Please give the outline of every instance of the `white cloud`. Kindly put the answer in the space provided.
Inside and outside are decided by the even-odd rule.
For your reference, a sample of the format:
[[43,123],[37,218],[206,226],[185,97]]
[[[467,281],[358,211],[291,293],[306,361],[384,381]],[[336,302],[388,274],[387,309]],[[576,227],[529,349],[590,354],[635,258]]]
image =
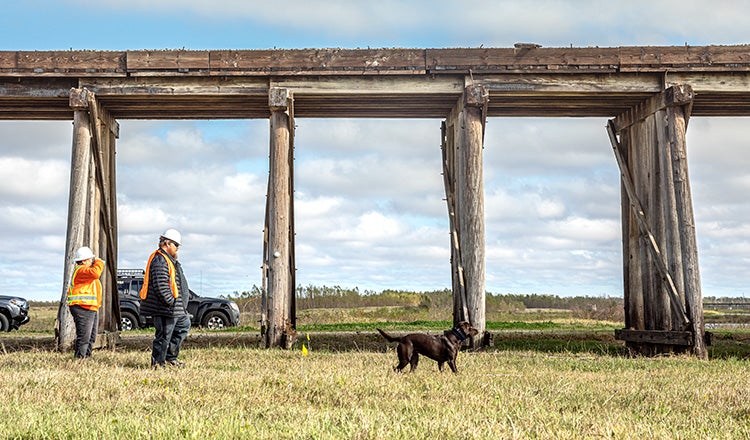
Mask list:
[[[391,42],[384,47],[406,47],[423,46],[430,41],[436,41],[431,47],[474,47],[479,45],[509,47],[516,42],[532,42],[550,46],[618,46],[622,45],[721,44],[748,42],[744,30],[750,27],[750,17],[744,11],[745,4],[738,0],[713,3],[709,7],[701,0],[668,0],[657,2],[637,0],[603,6],[600,1],[588,0],[569,2],[550,0],[507,0],[501,1],[481,0],[473,2],[469,7],[457,7],[455,3],[444,0],[357,2],[338,0],[320,1],[290,0],[284,3],[284,20],[279,20],[278,6],[271,2],[236,0],[223,0],[208,2],[200,0],[162,0],[158,2],[143,0],[69,0],[72,4],[107,11],[165,14],[185,20],[202,18],[208,22],[246,22],[251,25],[286,33],[323,35],[345,47],[367,47],[370,41]],[[345,44],[353,40],[359,44]]]
[[0,173],[3,177],[3,184],[0,188],[0,196],[5,200],[15,200],[27,202],[36,201],[45,201],[66,196],[70,173],[70,163],[56,160],[31,160],[20,157],[0,157]]

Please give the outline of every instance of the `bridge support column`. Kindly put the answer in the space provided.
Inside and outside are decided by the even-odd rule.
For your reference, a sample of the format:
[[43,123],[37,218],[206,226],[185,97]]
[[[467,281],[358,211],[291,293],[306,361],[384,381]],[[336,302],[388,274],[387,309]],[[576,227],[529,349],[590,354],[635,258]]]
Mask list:
[[607,128],[621,174],[623,201],[622,207],[625,317],[625,329],[616,332],[617,339],[625,340],[631,352],[648,355],[672,352],[689,352],[701,358],[707,357],[695,228],[688,172],[685,135],[694,97],[690,86],[673,86],[609,121]]
[[271,88],[269,95],[269,105],[271,109],[270,123],[271,127],[269,176],[266,212],[266,224],[264,232],[263,272],[264,296],[262,303],[262,321],[261,326],[266,348],[275,347],[291,348],[296,334],[296,291],[294,238],[293,161],[294,119],[292,94],[288,89],[278,88]]
[[63,285],[62,294],[55,327],[57,347],[62,351],[70,349],[73,345],[75,338],[74,322],[67,306],[67,292],[73,270],[73,254],[78,247],[89,246],[99,258],[106,260],[105,271],[102,276],[103,292],[102,306],[99,310],[99,324],[95,347],[112,346],[119,340],[120,309],[117,299],[116,269],[117,261],[117,224],[115,174],[115,143],[119,130],[117,122],[99,105],[93,93],[85,89],[71,89],[70,105],[74,110],[72,155]]
[[470,341],[470,345],[475,348],[487,342],[485,307],[485,238],[484,215],[483,160],[483,145],[488,95],[482,86],[469,85],[442,127],[443,173],[450,224],[452,283],[454,303],[453,316],[455,324],[461,321],[468,321],[480,331],[480,336]]

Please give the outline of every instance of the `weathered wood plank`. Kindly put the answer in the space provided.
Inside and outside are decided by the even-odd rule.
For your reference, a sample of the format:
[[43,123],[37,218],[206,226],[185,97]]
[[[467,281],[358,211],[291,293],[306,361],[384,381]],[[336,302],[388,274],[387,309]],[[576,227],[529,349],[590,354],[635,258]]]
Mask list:
[[317,74],[323,72],[370,73],[377,74],[398,73],[421,74],[425,73],[424,49],[295,49],[293,50],[238,50],[210,51],[210,65],[213,70],[229,72],[235,71],[250,75],[254,73],[268,74],[305,73]]
[[726,94],[747,92],[750,87],[750,72],[736,71],[721,73],[716,72],[712,73],[698,72],[693,71],[689,72],[670,71],[665,75],[666,87],[684,84],[689,84],[698,97],[708,94],[721,93]]
[[463,91],[464,85],[463,77],[434,77],[422,76],[410,78],[387,76],[383,77],[369,76],[350,76],[346,77],[275,77],[271,79],[271,86],[289,88],[295,90],[295,96],[302,97],[306,95],[387,95],[391,96],[402,95],[413,95],[418,99],[423,95],[434,95],[439,94],[452,95],[457,99]]
[[9,70],[13,70],[18,68],[18,56],[19,52],[15,51],[0,51],[0,71]]
[[143,70],[165,70],[188,71],[194,70],[203,71],[208,71],[209,67],[209,51],[181,50],[162,50],[158,51],[146,50],[141,51],[127,51],[126,60],[128,72]]
[[666,345],[689,346],[693,345],[693,336],[692,332],[686,331],[643,330],[621,329],[615,329],[615,339],[629,342],[644,343]]
[[663,71],[667,68],[675,68],[696,71],[724,71],[728,70],[743,71],[750,70],[750,45],[742,45],[738,46],[684,46],[662,47],[620,47],[620,70],[624,72],[631,71],[649,71],[658,70]]
[[630,73],[613,75],[609,73],[578,73],[574,75],[560,72],[542,75],[533,75],[510,73],[499,75],[492,75],[481,73],[473,75],[475,82],[481,83],[493,95],[532,92],[555,92],[578,93],[584,95],[600,93],[612,94],[657,93],[662,90],[661,78],[655,75],[639,75]]
[[185,77],[156,78],[152,77],[130,77],[126,78],[88,78],[81,80],[80,85],[94,92],[99,96],[124,95],[135,97],[140,95],[153,96],[163,95],[192,97],[199,100],[202,95],[213,96],[267,96],[269,87],[268,80],[260,78],[233,78],[229,80],[213,77],[203,78]]
[[[73,73],[79,75],[110,73],[124,74],[126,70],[124,52],[106,51],[24,51],[17,54],[15,67],[11,66],[7,69],[29,72],[36,75]],[[4,63],[0,69],[6,69]],[[9,57],[5,56],[6,62]]]
[[487,71],[550,71],[555,72],[574,71],[578,74],[582,71],[613,72],[617,70],[619,63],[618,48],[537,48],[527,49],[505,48],[457,48],[455,49],[426,49],[427,69],[432,73],[438,74],[442,72],[454,73],[471,71],[477,73],[483,73]]

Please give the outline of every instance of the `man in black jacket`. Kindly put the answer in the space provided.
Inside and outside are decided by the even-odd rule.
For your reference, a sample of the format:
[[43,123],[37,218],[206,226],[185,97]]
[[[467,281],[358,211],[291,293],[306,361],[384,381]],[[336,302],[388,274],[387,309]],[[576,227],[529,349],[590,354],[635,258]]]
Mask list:
[[[180,347],[189,329],[189,316],[187,310],[187,305],[189,298],[189,291],[187,282],[178,259],[178,250],[181,243],[181,234],[174,229],[167,229],[159,238],[159,247],[150,257],[145,271],[143,288],[140,293],[141,301],[140,314],[153,316],[155,333],[152,350],[151,364],[153,368],[165,367],[170,350],[169,360],[171,365],[180,366],[184,365],[176,359]],[[175,335],[175,328],[180,325]],[[186,320],[188,327],[183,326]]]

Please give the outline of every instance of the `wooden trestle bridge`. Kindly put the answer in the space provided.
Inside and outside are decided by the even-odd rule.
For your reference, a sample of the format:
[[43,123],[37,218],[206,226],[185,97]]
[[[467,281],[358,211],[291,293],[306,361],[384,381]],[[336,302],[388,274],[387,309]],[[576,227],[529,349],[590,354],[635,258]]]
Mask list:
[[[622,237],[626,322],[617,336],[639,353],[685,351],[706,357],[699,267],[684,138],[690,116],[741,116],[750,115],[750,46],[567,48],[544,48],[534,44],[517,44],[511,48],[422,49],[376,49],[92,51],[0,51],[0,120],[73,120],[71,178],[64,283],[70,277],[72,249],[87,243],[110,262],[104,278],[106,295],[99,332],[106,344],[108,334],[116,333],[119,314],[115,276],[118,246],[115,149],[120,119],[270,119],[270,169],[264,241],[265,337],[266,346],[288,346],[285,329],[295,326],[295,287],[293,171],[294,118],[438,118],[443,120],[442,138],[447,206],[450,223],[455,321],[468,320],[485,331],[485,262],[483,171],[482,156],[484,125],[487,117],[543,116],[556,117],[602,117],[610,119],[602,131],[603,144],[609,140],[622,175]],[[65,306],[60,308],[58,345],[64,349],[72,343],[73,329]]]

